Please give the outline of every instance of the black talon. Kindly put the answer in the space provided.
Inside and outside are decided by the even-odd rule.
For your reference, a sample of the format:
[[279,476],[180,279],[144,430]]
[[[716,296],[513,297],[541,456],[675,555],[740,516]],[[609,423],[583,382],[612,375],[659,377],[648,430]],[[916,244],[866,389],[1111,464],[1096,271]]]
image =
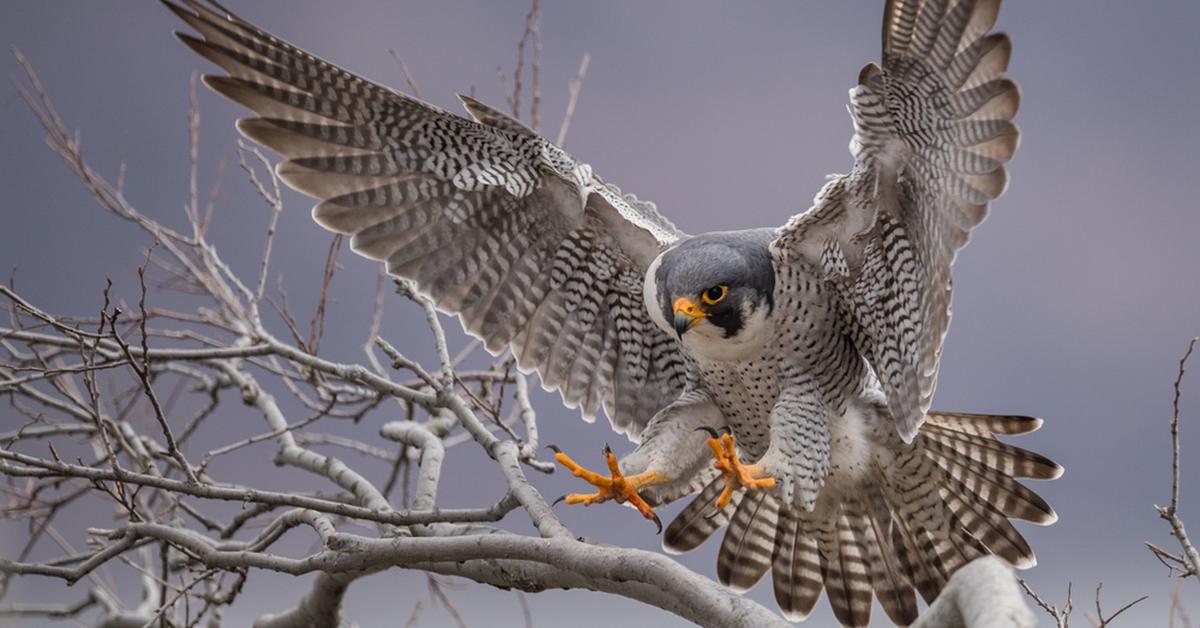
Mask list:
[[548,449],[557,454],[562,452],[562,451],[559,447],[554,444],[549,444],[544,448]]
[[657,530],[656,534],[661,534],[663,531],[663,526],[659,517],[655,513],[653,516],[653,522],[657,525]]
[[564,494],[552,502],[551,506],[553,507],[555,506],[566,499],[566,495]]
[[607,455],[612,453],[612,451],[608,443],[606,443],[602,451],[603,454]]
[[732,436],[734,435],[734,433],[731,427],[727,425],[723,425],[720,429],[723,433],[726,433]]
[[719,438],[720,434],[717,430],[711,427],[707,426],[702,426],[695,429],[695,431],[703,431],[709,434],[711,438]]

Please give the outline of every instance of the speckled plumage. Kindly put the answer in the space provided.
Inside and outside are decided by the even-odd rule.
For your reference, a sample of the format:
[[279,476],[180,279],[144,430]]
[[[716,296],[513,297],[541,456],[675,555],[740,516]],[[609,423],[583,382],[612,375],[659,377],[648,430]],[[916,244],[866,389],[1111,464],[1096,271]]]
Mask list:
[[[319,199],[313,218],[331,230],[352,235],[354,251],[385,263],[389,273],[409,280],[494,352],[510,349],[520,365],[590,419],[602,407],[615,428],[640,443],[620,464],[626,474],[652,470],[671,480],[643,488],[644,498],[659,504],[699,492],[665,532],[664,547],[687,552],[724,526],[717,576],[732,588],[748,589],[770,569],[779,606],[789,618],[804,618],[825,588],[838,620],[856,626],[868,622],[872,592],[893,621],[908,624],[917,613],[914,590],[929,600],[965,561],[991,551],[1022,567],[1033,562],[1032,551],[1009,522],[1010,517],[1048,523],[1054,511],[1013,477],[1056,478],[1062,469],[1039,455],[999,442],[994,436],[1036,430],[1036,419],[929,412],[950,311],[950,265],[1006,182],[1003,165],[1016,150],[1017,88],[1004,76],[1011,47],[1005,35],[990,34],[1000,0],[891,0],[885,8],[882,66],[867,65],[850,93],[855,168],[829,179],[808,210],[778,229],[686,236],[647,203],[603,181],[586,165],[498,110],[463,96],[470,121],[363,79],[277,39],[213,3],[185,0],[186,7],[167,5],[202,36],[180,35],[182,42],[229,73],[204,82],[259,115],[237,124],[242,133],[285,156],[278,173],[291,186]],[[700,428],[731,427],[743,458],[761,463],[777,481],[776,489],[737,493],[721,513],[711,509],[723,481],[710,465]],[[680,319],[681,296],[697,310]]]

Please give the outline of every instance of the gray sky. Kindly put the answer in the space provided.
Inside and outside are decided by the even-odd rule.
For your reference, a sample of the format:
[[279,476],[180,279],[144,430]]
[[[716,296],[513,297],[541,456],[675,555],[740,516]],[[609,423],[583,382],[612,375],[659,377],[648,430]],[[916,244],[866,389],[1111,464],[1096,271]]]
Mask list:
[[[1121,625],[1164,625],[1172,583],[1141,542],[1174,547],[1152,505],[1168,500],[1170,383],[1186,338],[1200,332],[1200,213],[1197,209],[1200,82],[1195,81],[1200,4],[1184,0],[1131,3],[1009,1],[999,20],[1015,41],[1011,73],[1022,85],[1022,146],[1011,167],[1011,186],[955,265],[955,318],[946,344],[935,408],[1035,415],[1047,419],[1043,430],[1018,442],[1048,455],[1068,469],[1062,480],[1034,485],[1061,515],[1052,527],[1022,526],[1041,563],[1025,576],[1043,594],[1059,600],[1072,579],[1081,603],[1102,579],[1108,607],[1150,594]],[[567,147],[608,179],[650,200],[687,232],[780,224],[809,205],[825,174],[849,169],[846,93],[863,64],[877,59],[881,2],[543,1],[543,120],[556,131],[566,99],[566,86],[585,50],[593,56]],[[34,63],[68,124],[81,129],[85,154],[110,176],[124,147],[128,155],[127,197],[144,212],[178,226],[186,196],[186,86],[191,70],[214,71],[170,37],[181,25],[155,2],[5,2],[0,43],[18,46]],[[512,66],[527,3],[456,0],[335,3],[231,0],[234,9],[299,46],[383,83],[404,86],[387,48],[401,52],[428,101],[457,111],[453,94],[475,88],[477,97],[503,105],[494,68]],[[0,186],[5,196],[0,233],[0,269],[18,266],[17,285],[27,297],[55,312],[94,313],[105,277],[113,277],[119,293],[134,298],[145,239],[99,211],[43,143],[32,117],[18,101],[0,109]],[[295,303],[312,304],[328,236],[309,220],[310,200],[289,194],[275,260]],[[230,169],[211,240],[247,275],[252,274],[267,214],[235,166]],[[600,626],[638,616],[673,626],[679,621],[631,602],[597,594],[550,592],[528,597],[536,625]],[[365,333],[375,275],[373,266],[346,255],[326,344],[335,357],[355,359]],[[346,616],[366,626],[396,621],[427,595],[422,577],[393,571],[353,585]],[[610,543],[657,549],[653,528],[627,509],[604,507],[559,511],[575,532]],[[538,394],[543,438],[587,458],[606,441],[621,442],[602,422],[589,426],[559,407],[556,395]],[[211,182],[219,159],[231,157],[239,108],[202,93],[202,187]],[[457,472],[443,479],[445,506],[474,505],[501,495],[498,482],[468,476],[488,468],[479,454],[462,447],[449,454]],[[521,611],[513,594],[475,585],[453,592],[469,626],[521,625]],[[1200,381],[1193,379],[1185,400],[1184,447],[1193,454],[1184,475],[1182,515],[1200,531],[1200,444]],[[228,615],[231,626],[291,604],[300,590],[286,579],[262,575]],[[63,595],[57,581],[26,581],[15,592],[30,601]],[[715,574],[715,541],[680,560],[705,575]],[[385,332],[405,339],[413,311],[394,301]],[[535,479],[547,496],[581,488],[568,476]],[[231,430],[262,431],[253,414],[230,409]],[[1193,616],[1200,612],[1200,590],[1192,581],[1183,596]],[[769,579],[748,594],[773,607]],[[423,626],[446,625],[448,614],[428,609]],[[824,600],[809,625],[833,624]],[[8,557],[17,539],[2,538],[0,548]],[[0,407],[0,426],[18,419]]]

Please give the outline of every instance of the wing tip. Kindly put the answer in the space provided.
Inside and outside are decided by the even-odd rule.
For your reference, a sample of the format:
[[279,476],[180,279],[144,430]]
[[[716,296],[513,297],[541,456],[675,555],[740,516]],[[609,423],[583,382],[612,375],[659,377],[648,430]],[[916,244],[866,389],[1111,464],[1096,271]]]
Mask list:
[[189,32],[175,30],[173,34],[178,41],[201,57],[207,60],[212,61],[209,55],[212,54],[211,45],[207,40],[202,39]]
[[158,0],[161,4],[177,16],[186,21],[190,17],[194,18],[198,16],[182,6],[170,0]]

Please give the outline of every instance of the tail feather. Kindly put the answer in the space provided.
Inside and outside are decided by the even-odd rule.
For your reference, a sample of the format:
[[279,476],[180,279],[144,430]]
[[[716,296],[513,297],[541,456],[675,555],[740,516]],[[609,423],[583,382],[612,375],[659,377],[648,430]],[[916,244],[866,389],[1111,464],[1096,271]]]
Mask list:
[[906,626],[916,620],[917,614],[915,594],[908,576],[908,570],[900,563],[891,538],[892,519],[882,494],[876,493],[867,498],[867,503],[873,506],[857,516],[855,524],[855,532],[861,545],[866,549],[867,561],[871,574],[871,583],[879,603],[893,623]]
[[1033,550],[1004,514],[989,503],[981,499],[959,482],[947,477],[947,487],[943,492],[948,506],[969,534],[983,544],[991,552],[1006,560],[1015,567],[1024,569],[1036,565],[1036,560]]
[[777,528],[772,566],[772,577],[776,599],[782,613],[789,621],[800,621],[808,617],[815,606],[824,585],[821,571],[819,553],[816,541],[810,532],[809,522],[805,521],[805,513],[784,509],[781,513]]
[[851,503],[831,507],[837,514],[822,519],[818,525],[817,544],[819,552],[821,571],[834,615],[845,626],[865,626],[870,622],[872,583],[867,563],[868,553],[853,530],[850,520],[851,513],[846,507]]
[[956,515],[950,509],[948,516],[950,520],[949,535],[955,551],[955,558],[944,562],[948,572],[952,576],[957,570],[976,559],[990,554],[988,548],[970,533]]
[[997,435],[1020,435],[1034,432],[1042,426],[1043,420],[1034,417],[1010,415],[996,415],[965,413],[956,413],[936,411],[931,410],[926,416],[926,423],[949,429],[960,433],[990,437]]
[[737,591],[746,591],[757,583],[771,566],[778,519],[779,502],[768,491],[756,491],[743,499],[737,508],[723,540],[718,556],[717,572],[719,581]]
[[1052,523],[1057,520],[1057,515],[1045,500],[1009,476],[995,471],[939,443],[927,440],[924,444],[929,457],[950,477],[960,481],[972,493],[995,506],[1007,516],[1045,525]]
[[691,551],[706,541],[715,531],[728,524],[732,513],[736,511],[743,496],[742,492],[735,494],[730,503],[722,511],[716,511],[713,504],[724,487],[723,477],[718,477],[706,486],[675,518],[664,531],[663,546],[666,551],[677,554]]
[[898,457],[896,467],[888,470],[891,475],[880,477],[880,483],[896,522],[895,535],[904,547],[908,558],[912,582],[927,602],[931,601],[945,585],[950,575],[942,560],[943,556],[953,556],[954,552],[948,534],[941,534],[939,529],[948,527],[948,516],[936,487],[936,467],[916,451],[909,451]]
[[1016,478],[1055,479],[1062,474],[1063,468],[1042,455],[1002,442],[990,437],[959,432],[952,429],[936,425],[932,425],[921,431],[927,439],[937,442],[984,465],[993,471]]
[[722,477],[711,481],[667,528],[663,545],[672,552],[687,551],[699,545],[721,526],[729,524],[718,555],[718,580],[740,591],[754,585],[770,567],[776,600],[788,620],[799,621],[810,614],[824,588],[838,622],[850,627],[866,626],[870,620],[872,591],[889,618],[898,625],[912,624],[917,615],[916,594],[932,603],[958,568],[991,552],[1021,569],[1036,564],[1033,550],[1008,519],[1019,518],[1045,523],[1056,517],[1047,503],[1013,477],[1057,478],[1062,468],[1042,456],[995,440],[995,434],[1023,434],[1037,429],[1041,420],[1025,417],[932,412],[911,444],[904,444],[894,430],[886,406],[878,406],[864,419],[863,430],[856,438],[866,439],[864,449],[833,449],[830,464],[831,472],[812,512],[799,507],[781,507],[771,493],[757,491],[735,495],[742,499],[714,516],[713,503],[723,486]]
[[909,532],[898,518],[892,528],[892,545],[896,552],[898,565],[902,568],[902,573],[906,574],[910,583],[927,603],[936,598],[945,582],[944,578],[939,579],[938,572],[932,569],[930,564],[924,560],[922,554],[916,554],[909,548],[915,545]]

